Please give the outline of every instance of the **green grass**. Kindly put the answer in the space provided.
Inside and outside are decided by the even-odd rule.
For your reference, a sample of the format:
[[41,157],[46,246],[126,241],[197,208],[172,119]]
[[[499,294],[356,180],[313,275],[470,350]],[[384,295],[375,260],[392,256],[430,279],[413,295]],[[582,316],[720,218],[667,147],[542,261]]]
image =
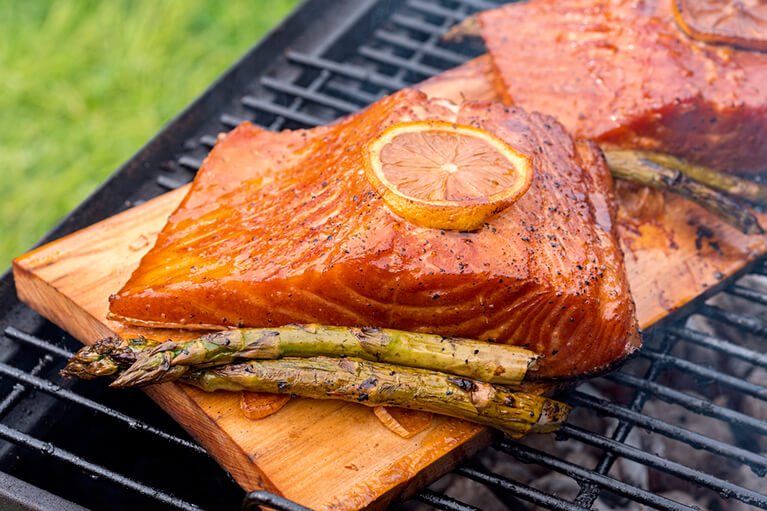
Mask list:
[[26,250],[233,62],[293,8],[298,0],[231,0],[224,2],[199,0],[127,1],[53,1],[7,0],[0,3],[0,208],[0,272],[10,264],[10,259]]

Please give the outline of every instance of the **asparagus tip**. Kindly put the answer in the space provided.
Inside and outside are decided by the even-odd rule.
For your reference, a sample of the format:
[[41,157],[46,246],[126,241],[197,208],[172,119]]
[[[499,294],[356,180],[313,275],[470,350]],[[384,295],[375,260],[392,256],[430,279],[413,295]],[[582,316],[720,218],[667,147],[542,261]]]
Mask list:
[[109,386],[115,388],[132,387],[141,387],[151,384],[162,383],[175,380],[181,377],[189,368],[189,366],[179,365],[170,366],[165,360],[162,353],[154,355],[159,358],[159,363],[150,364],[150,369],[144,369],[140,356],[133,365],[121,374]]
[[85,346],[76,352],[60,372],[61,376],[65,378],[72,378],[77,377],[85,379],[93,379],[99,376],[112,374],[117,370],[117,366],[110,360],[110,355],[122,345],[123,341],[117,337],[108,337],[98,341],[91,345]]

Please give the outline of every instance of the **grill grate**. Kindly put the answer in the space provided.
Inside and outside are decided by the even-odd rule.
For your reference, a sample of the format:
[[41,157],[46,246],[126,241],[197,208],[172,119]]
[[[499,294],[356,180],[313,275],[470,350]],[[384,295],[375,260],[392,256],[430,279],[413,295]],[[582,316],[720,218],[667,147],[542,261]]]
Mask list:
[[[764,257],[740,275],[729,279],[646,334],[641,355],[616,372],[567,392],[565,399],[576,407],[569,422],[554,436],[517,441],[497,437],[492,446],[414,496],[404,507],[454,510],[495,509],[643,509],[640,504],[653,509],[767,509],[767,421],[767,355],[759,352],[767,327],[767,271]],[[352,112],[390,92],[422,80],[481,53],[482,48],[442,44],[439,36],[467,15],[497,4],[487,0],[338,0],[330,7],[319,0],[309,0],[118,172],[99,191],[65,219],[44,241],[50,240],[190,181],[219,133],[247,120],[273,130],[320,125]],[[135,508],[234,509],[242,502],[243,492],[179,427],[139,393],[110,393],[100,385],[61,381],[56,373],[79,343],[16,301],[11,275],[0,278],[0,424],[0,471],[37,486],[26,506],[45,502],[58,509],[75,509],[75,505]],[[262,503],[272,508],[296,511],[306,509],[264,491],[245,495],[245,510]],[[11,490],[0,490],[0,503],[15,501]],[[687,493],[658,491],[662,487],[681,488]]]

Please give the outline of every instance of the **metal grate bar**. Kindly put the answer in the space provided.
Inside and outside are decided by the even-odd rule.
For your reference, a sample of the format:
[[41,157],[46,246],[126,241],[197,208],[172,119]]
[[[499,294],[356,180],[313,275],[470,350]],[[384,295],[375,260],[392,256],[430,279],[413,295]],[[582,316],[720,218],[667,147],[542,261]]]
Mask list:
[[100,404],[53,383],[0,362],[0,375],[12,378],[23,384],[60,399],[71,402],[120,421],[127,425],[130,429],[145,431],[165,440],[198,453],[206,455],[206,451],[197,444],[173,435],[164,432],[152,426],[113,409]]
[[606,375],[608,379],[651,393],[656,397],[669,403],[680,405],[696,413],[719,419],[734,425],[742,426],[763,435],[767,435],[767,423],[731,409],[723,407],[702,399],[697,398],[654,382],[647,381],[624,373],[619,372]]
[[735,296],[742,298],[767,306],[767,293],[757,291],[737,284],[724,291]]
[[107,479],[123,487],[167,505],[184,510],[202,510],[198,506],[157,489],[137,482],[130,478],[88,461],[70,452],[9,427],[4,424],[0,423],[0,438],[19,445],[32,449],[79,468],[98,478]]
[[579,481],[586,482],[657,509],[676,511],[699,511],[698,509],[678,503],[669,499],[580,466],[560,459],[538,450],[503,439],[495,443],[496,448],[526,463],[534,463],[569,476]]
[[[424,47],[433,46],[452,23],[449,18],[445,18],[440,27],[437,24],[437,32],[430,34],[426,40],[422,43]],[[419,60],[424,56],[423,50],[419,49],[412,54],[408,62],[416,63],[420,64]],[[396,75],[399,79],[405,76],[407,69],[401,66]],[[457,8],[455,12],[454,16],[459,17],[463,17],[465,14],[463,8]],[[406,23],[410,23],[411,21],[410,17],[405,17]],[[395,15],[391,18],[394,22],[394,18],[402,17],[398,15]],[[426,24],[432,28],[436,25]],[[425,23],[427,21],[421,20]]]
[[755,317],[749,315],[728,311],[704,303],[697,312],[712,319],[726,323],[753,334],[763,336],[767,336],[767,324]]
[[359,49],[359,54],[375,61],[391,65],[417,73],[425,77],[429,77],[437,74],[442,70],[420,63],[420,62],[396,56],[368,46],[361,46]]
[[470,7],[475,10],[486,10],[498,7],[497,3],[488,2],[483,0],[459,0],[459,3],[466,5]]
[[[347,114],[357,111],[362,106],[360,105],[343,100],[301,87],[285,81],[269,77],[263,77],[260,82],[267,88],[297,96],[319,105],[330,107],[342,113]],[[243,100],[249,98],[253,96],[246,96]]]
[[477,508],[443,495],[439,494],[425,488],[414,495],[415,499],[430,505],[436,508],[448,511],[482,511]]
[[463,476],[490,486],[493,486],[505,491],[512,492],[515,496],[549,509],[560,511],[584,511],[589,509],[547,494],[529,486],[494,475],[469,467],[459,467],[454,472]]
[[763,400],[767,400],[767,388],[721,372],[674,356],[653,352],[649,350],[644,350],[640,353],[643,357],[658,361],[668,368],[670,366],[676,369],[698,377],[713,381],[743,393]]
[[767,354],[757,352],[725,340],[697,331],[685,328],[668,327],[665,331],[675,337],[721,353],[725,355],[735,357],[740,359],[762,367],[767,368]]
[[[331,26],[325,27],[329,37],[325,38],[326,43],[314,47],[312,51],[316,54],[322,54],[328,49],[327,45],[341,37],[353,28],[357,24],[361,17],[370,11],[377,3],[373,1],[367,1],[364,6],[362,2],[358,2],[359,9],[355,10],[350,16],[344,16],[339,19]],[[309,91],[316,91],[327,82],[331,75],[327,69],[321,68],[321,73],[312,83],[309,87]],[[283,128],[286,118],[280,114],[267,129],[275,131]],[[298,112],[303,105],[304,101],[302,98],[295,98],[289,108],[293,111]]]
[[[27,390],[23,385],[16,383],[13,387],[10,393],[0,403],[0,418],[13,406],[17,403]],[[38,360],[37,364],[32,369],[30,372],[31,375],[36,376],[52,362],[53,358],[49,355],[46,354]]]
[[69,358],[73,357],[73,352],[57,346],[49,342],[22,331],[12,326],[8,326],[4,331],[4,334],[9,337],[35,347],[46,351],[60,357]]
[[302,124],[308,127],[322,125],[333,119],[322,119],[309,114],[304,113],[300,111],[251,96],[247,96],[242,99],[242,103],[247,106],[256,109],[280,116]]
[[262,505],[269,509],[276,509],[282,511],[313,511],[307,508],[285,498],[263,490],[249,492],[243,500],[242,511],[260,510]]
[[[583,487],[574,501],[580,505],[591,507],[598,497],[600,492],[598,487],[592,484],[583,485]],[[607,451],[600,460],[594,470],[598,473],[604,475],[609,472],[616,458],[613,452]],[[612,439],[619,442],[624,442],[633,428],[633,424],[624,421],[620,421],[612,435]],[[630,409],[635,412],[640,412],[644,405],[650,396],[645,392],[640,390],[636,392],[630,405]],[[645,373],[645,379],[649,381],[655,381],[662,371],[661,365],[652,361],[650,366]],[[664,338],[661,351],[668,353],[673,347],[675,343],[674,339]]]
[[231,129],[239,125],[243,122],[250,121],[250,119],[246,119],[241,117],[234,116],[230,114],[222,114],[219,119],[222,124]]
[[[495,447],[517,458],[572,477],[582,488],[574,504],[526,485],[492,474],[480,466],[459,467],[455,473],[483,484],[514,502],[516,497],[550,509],[581,511],[591,507],[602,489],[658,509],[693,509],[607,476],[614,461],[621,457],[718,491],[724,497],[741,496],[740,500],[764,507],[765,496],[681,464],[624,444],[627,435],[636,426],[750,466],[758,476],[767,472],[767,457],[641,413],[646,400],[657,398],[762,434],[767,430],[766,423],[654,382],[664,370],[678,370],[760,399],[767,399],[767,388],[668,353],[676,341],[690,342],[767,368],[767,356],[708,334],[677,328],[665,330],[668,341],[659,352],[646,350],[641,354],[651,363],[645,380],[629,375],[612,376],[612,380],[635,389],[631,404],[624,407],[574,390],[568,399],[578,405],[619,420],[612,435],[596,433],[566,424],[561,433],[572,440],[600,448],[604,451],[594,471],[504,439]],[[358,18],[374,5],[357,10],[360,16],[345,17],[325,30],[334,36],[321,45],[286,54],[289,63],[306,66],[295,82],[256,75],[246,89],[252,93],[239,100],[243,92],[223,91],[227,101],[235,99],[265,115],[254,117],[270,129],[281,129],[287,122],[308,126],[324,124],[333,112],[350,113],[378,99],[383,93],[407,87],[412,76],[430,76],[441,71],[440,64],[449,66],[463,62],[469,57],[438,45],[444,30],[472,10],[496,7],[495,3],[484,0],[431,1],[427,0],[390,1],[399,11],[393,14],[387,9],[388,26],[372,19],[365,39],[352,44],[344,58],[328,51],[337,39],[358,26]],[[25,371],[0,363],[0,376],[17,380],[10,395],[15,403],[31,387],[61,399],[113,417],[135,429],[146,429],[136,420],[38,377],[54,356],[71,356],[71,352],[17,330],[26,339],[20,339],[6,330],[6,334],[47,352],[33,369]],[[731,312],[706,304],[701,313],[750,333],[765,334],[767,323],[757,317]],[[247,510],[259,505],[287,511],[306,511],[306,508],[266,492],[252,492],[243,503]],[[477,509],[468,504],[424,489],[414,497],[438,508],[462,511]],[[46,452],[64,461],[68,453],[27,435],[11,441]],[[767,306],[767,294],[734,284],[723,292]],[[158,183],[169,189],[185,184],[172,173],[161,173]],[[198,157],[183,155],[177,161],[181,168],[195,170],[203,163]],[[219,118],[224,127],[232,128],[246,119],[224,114]],[[104,468],[91,464],[86,472],[115,481],[119,474],[105,476]],[[0,438],[25,434],[1,424]],[[198,138],[202,146],[213,147],[217,141],[214,135],[204,135]],[[196,444],[161,432],[159,437],[189,443],[195,451],[204,452]],[[144,494],[158,499],[157,491],[138,482]],[[238,108],[236,114],[252,115],[247,109]],[[260,97],[259,83],[270,92]],[[195,508],[177,500],[176,507]],[[356,64],[344,63],[351,57]]]
[[460,19],[460,15],[455,10],[443,7],[437,4],[430,3],[420,0],[408,0],[407,5],[411,8],[426,13],[454,20]]
[[326,85],[325,89],[334,91],[338,93],[346,95],[363,104],[369,104],[373,103],[382,97],[385,94],[373,94],[362,90],[352,85],[335,80],[329,80]]
[[384,42],[401,47],[406,49],[422,51],[426,55],[440,59],[452,65],[463,64],[466,60],[466,56],[452,52],[448,50],[430,45],[425,45],[420,41],[415,41],[405,36],[383,30],[376,30],[375,37]]
[[716,491],[723,497],[732,497],[745,503],[758,506],[767,510],[767,496],[678,463],[644,451],[624,443],[616,441],[572,425],[564,423],[560,428],[559,433],[578,440],[584,443],[612,452],[625,458],[685,480],[690,481]]
[[[321,70],[320,74],[313,80],[307,89],[310,92],[316,92],[327,82],[331,75],[327,70]],[[286,118],[280,115],[269,127],[270,130],[277,131],[282,128],[283,128]],[[303,106],[305,102],[303,98],[297,97],[293,99],[289,108],[293,111],[298,111]]]
[[203,135],[200,139],[201,144],[211,148],[216,145],[217,141],[217,137],[212,135]]
[[182,166],[190,169],[196,171],[202,166],[203,160],[198,158],[191,157],[187,155],[185,155],[178,159],[178,163]]
[[611,416],[640,427],[648,431],[658,433],[670,438],[684,442],[692,447],[706,450],[715,454],[727,457],[749,465],[756,474],[760,476],[767,474],[767,458],[757,453],[713,439],[701,434],[666,422],[661,420],[614,404],[602,399],[578,391],[574,391],[569,394],[569,401],[573,404],[584,406],[599,413]]
[[291,61],[301,64],[321,69],[326,69],[334,73],[363,82],[366,82],[390,91],[405,88],[410,85],[394,77],[387,76],[365,68],[351,64],[334,62],[330,60],[292,51],[287,53],[287,58]]
[[[6,364],[0,363],[0,372],[25,383],[37,389],[112,417],[125,423],[133,429],[142,430],[181,446],[207,456],[207,452],[199,445],[190,441],[162,431],[150,425],[79,395],[43,379],[37,378],[38,373],[45,367],[42,359],[32,371],[26,373]],[[5,335],[42,349],[60,357],[69,359],[73,356],[72,352],[58,347],[33,335],[23,332],[13,327],[9,327],[4,331]],[[45,360],[52,361],[46,355]]]
[[189,183],[179,179],[169,176],[165,174],[161,174],[157,177],[156,181],[158,185],[169,190],[174,190],[183,186]]
[[422,20],[419,20],[399,14],[393,14],[390,19],[395,24],[405,28],[437,37],[441,37],[445,33],[445,28],[428,23]]

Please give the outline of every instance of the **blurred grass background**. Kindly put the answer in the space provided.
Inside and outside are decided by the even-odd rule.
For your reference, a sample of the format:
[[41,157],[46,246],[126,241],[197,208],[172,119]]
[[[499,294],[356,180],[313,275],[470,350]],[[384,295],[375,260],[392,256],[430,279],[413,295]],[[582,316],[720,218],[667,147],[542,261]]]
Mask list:
[[0,6],[0,192],[0,272],[7,268],[12,258],[26,250],[70,210],[263,35],[292,10],[299,0],[230,0],[222,3],[209,0],[136,0],[106,1],[2,0]]

